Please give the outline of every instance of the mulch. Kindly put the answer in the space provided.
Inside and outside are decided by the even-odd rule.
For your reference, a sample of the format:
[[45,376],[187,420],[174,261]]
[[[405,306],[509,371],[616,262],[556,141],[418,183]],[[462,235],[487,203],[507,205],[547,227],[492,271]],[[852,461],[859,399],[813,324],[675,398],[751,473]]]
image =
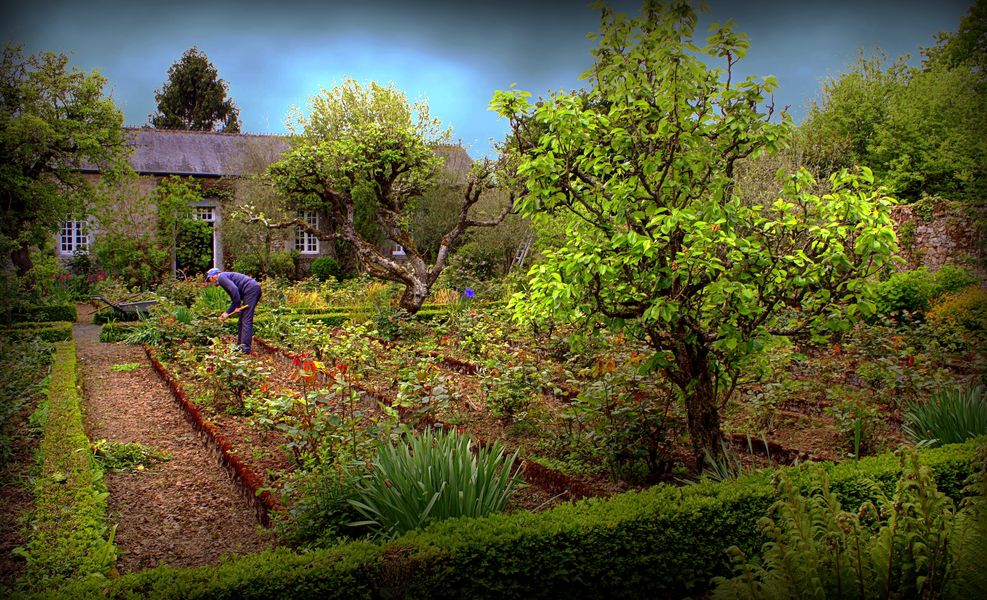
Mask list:
[[[99,326],[82,323],[73,327],[83,384],[88,433],[91,440],[105,439],[121,443],[138,442],[169,453],[173,458],[145,471],[107,473],[109,520],[117,526],[115,541],[120,554],[116,567],[120,573],[134,572],[163,564],[180,567],[217,564],[223,556],[257,552],[275,545],[273,533],[259,526],[253,507],[248,503],[212,451],[184,418],[170,391],[153,370],[143,349],[119,343],[106,344],[98,341]],[[110,367],[123,363],[139,363],[141,367],[131,372],[114,372]],[[88,313],[80,310],[80,322]]]

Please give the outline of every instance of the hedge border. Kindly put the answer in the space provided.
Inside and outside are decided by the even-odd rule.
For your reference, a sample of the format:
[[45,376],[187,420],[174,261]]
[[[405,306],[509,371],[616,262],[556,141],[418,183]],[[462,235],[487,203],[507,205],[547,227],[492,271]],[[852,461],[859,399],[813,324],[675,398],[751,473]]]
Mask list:
[[72,339],[72,323],[65,321],[57,321],[53,322],[28,322],[18,323],[10,327],[3,328],[0,333],[9,339],[20,339],[28,337],[37,337],[45,341],[52,342],[68,341]]
[[61,305],[31,306],[22,308],[16,311],[14,315],[14,320],[20,322],[47,322],[64,321],[75,322],[78,318],[76,305],[72,304],[63,304]]
[[[770,471],[731,482],[698,484],[679,488],[662,485],[643,491],[561,505],[541,513],[526,513],[444,521],[387,543],[352,542],[321,551],[297,554],[283,549],[231,560],[213,568],[175,569],[162,567],[108,581],[75,583],[50,595],[54,597],[241,598],[557,598],[561,597],[624,598],[682,597],[707,591],[712,577],[727,572],[726,548],[734,544],[746,549],[758,548],[762,542],[756,524],[774,500]],[[829,472],[832,488],[847,504],[869,493],[862,476],[880,482],[890,493],[901,471],[899,459],[891,454],[838,465],[814,463]],[[940,489],[957,498],[977,449],[987,444],[984,437],[958,445],[920,451],[923,463],[933,469]],[[787,467],[797,482],[806,487],[810,480],[805,467]]]
[[78,382],[76,349],[74,341],[56,343],[48,395],[49,409],[39,450],[40,472],[35,485],[35,509],[31,520],[29,538],[23,549],[28,561],[17,585],[23,589],[36,589],[58,585],[67,581],[84,577],[106,575],[114,566],[117,553],[112,541],[115,529],[109,526],[106,501],[107,493],[102,471],[93,458],[90,441],[84,429]]

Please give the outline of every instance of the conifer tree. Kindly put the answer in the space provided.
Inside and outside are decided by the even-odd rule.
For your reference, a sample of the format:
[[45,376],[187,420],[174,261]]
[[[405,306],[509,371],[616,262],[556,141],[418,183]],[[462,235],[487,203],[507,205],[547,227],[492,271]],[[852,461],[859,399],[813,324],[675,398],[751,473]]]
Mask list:
[[239,110],[232,99],[227,97],[229,84],[218,76],[218,71],[205,54],[196,47],[192,47],[184,53],[179,61],[172,65],[168,72],[168,78],[161,89],[155,92],[158,108],[157,112],[149,116],[153,128],[210,131],[240,132]]

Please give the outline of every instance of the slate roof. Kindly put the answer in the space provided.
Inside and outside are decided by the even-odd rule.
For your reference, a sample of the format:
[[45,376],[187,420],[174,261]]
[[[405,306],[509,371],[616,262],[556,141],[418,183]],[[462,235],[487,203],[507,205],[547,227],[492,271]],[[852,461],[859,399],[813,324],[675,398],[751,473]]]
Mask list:
[[[141,128],[127,128],[128,144],[134,149],[127,160],[138,174],[164,176],[169,175],[211,177],[220,177],[250,174],[277,160],[280,155],[290,147],[287,136],[245,134]],[[462,146],[444,145],[436,149],[436,153],[446,159],[446,166],[455,184],[464,184],[473,160]],[[98,171],[94,167],[87,165],[83,171]]]
[[218,177],[226,176],[243,175],[246,169],[244,158],[248,153],[262,153],[268,161],[272,162],[289,147],[286,137],[211,132],[147,129],[128,130],[129,143],[133,149],[129,159],[132,168],[140,174]]

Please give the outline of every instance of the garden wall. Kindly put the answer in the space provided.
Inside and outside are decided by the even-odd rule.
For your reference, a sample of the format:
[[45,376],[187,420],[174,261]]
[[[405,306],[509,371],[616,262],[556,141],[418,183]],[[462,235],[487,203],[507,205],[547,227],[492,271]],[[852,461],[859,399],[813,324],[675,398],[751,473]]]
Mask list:
[[900,269],[912,269],[924,266],[934,272],[946,263],[958,263],[974,272],[982,281],[987,279],[987,209],[954,202],[927,200],[908,205],[897,206],[893,208],[892,216],[898,236],[902,255],[907,261]]

